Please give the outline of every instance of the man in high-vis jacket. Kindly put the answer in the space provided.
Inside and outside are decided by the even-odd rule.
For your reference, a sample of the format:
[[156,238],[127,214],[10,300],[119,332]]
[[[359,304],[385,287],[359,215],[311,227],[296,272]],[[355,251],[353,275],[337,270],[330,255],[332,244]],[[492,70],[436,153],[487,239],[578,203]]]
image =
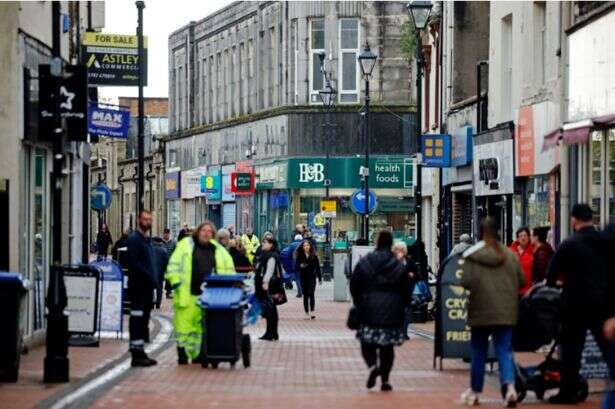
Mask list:
[[251,228],[247,228],[246,233],[241,236],[241,241],[246,251],[246,253],[249,259],[250,263],[254,264],[254,260],[256,251],[260,244],[258,237],[254,234]]
[[235,270],[232,258],[226,249],[214,239],[216,232],[215,226],[209,222],[204,222],[189,236],[178,242],[169,262],[165,276],[173,290],[174,324],[178,355],[178,364],[182,365],[199,360],[203,335],[201,307],[197,303],[198,299],[202,292],[201,286],[207,276],[211,274],[227,275],[234,274]]

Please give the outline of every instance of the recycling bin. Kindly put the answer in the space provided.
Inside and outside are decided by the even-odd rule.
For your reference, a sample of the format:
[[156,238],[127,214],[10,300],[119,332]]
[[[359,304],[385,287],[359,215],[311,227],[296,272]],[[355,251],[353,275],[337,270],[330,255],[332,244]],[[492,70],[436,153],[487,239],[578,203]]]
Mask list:
[[244,318],[244,312],[247,307],[249,298],[244,281],[246,276],[241,274],[229,275],[214,275],[209,276],[205,281],[203,293],[199,298],[199,304],[203,311],[203,334],[201,356],[201,362],[203,367],[211,366],[216,369],[220,362],[229,362],[233,368],[240,357],[245,368],[250,367],[250,338],[248,334],[243,334]]
[[21,318],[23,310],[25,295],[27,291],[26,282],[22,277],[21,274],[8,272],[0,272],[0,326],[3,334],[0,338],[0,382],[16,382],[18,378],[19,366],[22,343],[23,332],[21,326]]

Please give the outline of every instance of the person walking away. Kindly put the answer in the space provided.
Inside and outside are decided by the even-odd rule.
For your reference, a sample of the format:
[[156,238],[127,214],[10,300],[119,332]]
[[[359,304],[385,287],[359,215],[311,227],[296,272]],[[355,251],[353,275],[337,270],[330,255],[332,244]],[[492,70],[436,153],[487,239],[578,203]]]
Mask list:
[[[408,289],[410,298],[411,298],[418,278],[417,269],[417,265],[408,255],[407,245],[403,242],[399,241],[399,242],[394,243],[392,250],[395,256],[400,262],[404,268],[404,270],[408,277],[409,283]],[[406,307],[404,321],[402,328],[404,332],[406,340],[409,340],[408,331],[412,317],[412,307],[410,302]]]
[[173,290],[173,307],[174,313],[173,322],[177,344],[178,364],[183,366],[189,362],[199,363],[203,334],[203,317],[201,308],[197,303],[199,297],[202,293],[202,285],[204,281],[210,274],[227,275],[235,274],[235,270],[231,256],[225,248],[213,238],[216,236],[216,227],[210,222],[206,221],[200,224],[191,235],[181,240],[177,245],[170,259],[165,277],[169,282]]
[[302,298],[303,296],[301,281],[299,274],[295,268],[296,250],[302,244],[303,238],[301,234],[296,234],[293,241],[286,247],[281,251],[280,256],[280,260],[284,269],[288,274],[293,276],[293,280],[294,280],[297,287],[297,298]]
[[[562,325],[560,339],[562,368],[560,389],[558,394],[550,398],[550,402],[556,404],[573,404],[578,402],[578,392],[580,380],[580,364],[585,343],[586,333],[590,330],[603,354],[607,360],[607,344],[602,329],[604,323],[608,317],[609,299],[613,295],[608,293],[609,272],[604,249],[604,237],[593,227],[593,213],[588,204],[577,204],[572,207],[571,224],[574,234],[562,242],[553,256],[546,275],[548,285],[556,285],[562,282]],[[613,247],[607,253],[613,252]]]
[[350,283],[350,290],[354,305],[358,309],[361,322],[357,331],[357,337],[361,343],[362,354],[370,372],[368,378],[366,387],[370,389],[374,387],[379,376],[381,379],[381,391],[391,391],[392,387],[389,381],[389,377],[394,361],[394,346],[403,344],[405,337],[402,327],[404,320],[406,308],[410,304],[409,283],[409,278],[403,266],[391,251],[393,240],[392,234],[386,230],[381,230],[378,235],[376,241],[376,249],[365,256],[358,262],[351,276]]
[[451,251],[450,256],[456,255],[462,255],[464,251],[465,251],[472,246],[472,241],[471,236],[465,233],[460,235],[459,239],[459,243],[456,244]]
[[141,210],[138,215],[137,224],[137,229],[130,234],[127,240],[127,260],[129,272],[128,287],[128,295],[130,303],[129,333],[130,339],[130,351],[132,356],[131,365],[135,367],[144,367],[156,365],[156,361],[148,357],[144,349],[145,342],[149,340],[149,319],[153,298],[153,290],[157,287],[156,268],[154,264],[154,251],[148,233],[152,224],[152,214],[146,210]]
[[129,230],[124,230],[121,235],[119,239],[113,244],[111,252],[112,258],[114,260],[119,262],[119,253],[120,249],[126,249],[127,245],[127,241],[129,233]]
[[169,228],[166,228],[163,230],[162,241],[167,251],[169,258],[176,245],[176,241],[171,238],[171,233]]
[[254,264],[255,260],[256,251],[260,244],[257,236],[253,232],[252,228],[248,227],[245,233],[241,236],[241,240],[242,244],[246,251],[250,263]]
[[165,282],[164,277],[169,260],[169,254],[162,237],[153,237],[152,241],[154,253],[154,264],[156,268],[156,277],[157,283],[155,291],[154,305],[156,309],[160,309],[162,300],[163,287]]
[[261,242],[262,250],[257,262],[254,280],[255,295],[262,305],[263,309],[263,315],[266,320],[266,333],[259,339],[269,341],[276,341],[279,339],[278,326],[278,314],[277,307],[271,296],[269,285],[274,275],[281,274],[281,266],[277,249],[277,242],[272,238],[266,235]]
[[509,247],[518,258],[525,278],[525,285],[520,289],[519,293],[521,296],[526,294],[531,287],[533,282],[532,273],[534,247],[530,241],[530,231],[528,227],[521,227],[516,232],[516,239]]
[[322,285],[322,276],[320,266],[320,262],[312,244],[308,239],[304,239],[296,251],[295,271],[300,275],[301,287],[303,291],[303,301],[305,314],[307,319],[315,320],[315,297],[316,279]]
[[517,256],[499,242],[497,225],[493,217],[485,217],[480,224],[480,241],[464,252],[462,258],[458,260],[461,271],[461,285],[469,291],[468,312],[468,324],[471,329],[471,387],[460,396],[464,404],[471,406],[477,405],[484,386],[485,367],[489,344],[489,336],[493,338],[500,374],[500,381],[504,395],[505,407],[515,407],[518,397],[515,388],[515,373],[512,346],[513,327],[517,324],[519,291],[524,284],[524,275]]
[[408,245],[408,256],[415,262],[417,266],[418,280],[428,280],[428,257],[426,251],[425,245],[423,241],[417,238],[412,244]]
[[540,283],[545,280],[547,270],[554,253],[552,246],[548,243],[547,238],[550,227],[546,226],[541,227],[534,227],[532,230],[532,244],[534,248],[532,268],[532,284]]
[[100,230],[97,235],[96,243],[98,252],[98,260],[106,259],[108,252],[109,246],[113,243],[112,238],[108,228],[107,224],[103,223]]
[[245,250],[242,245],[241,240],[237,239],[231,239],[229,243],[229,252],[233,260],[235,267],[236,272],[241,273],[248,273],[253,271],[254,267],[250,262],[248,258]]
[[187,223],[184,223],[178,234],[177,242],[181,241],[184,238],[190,235],[190,229]]

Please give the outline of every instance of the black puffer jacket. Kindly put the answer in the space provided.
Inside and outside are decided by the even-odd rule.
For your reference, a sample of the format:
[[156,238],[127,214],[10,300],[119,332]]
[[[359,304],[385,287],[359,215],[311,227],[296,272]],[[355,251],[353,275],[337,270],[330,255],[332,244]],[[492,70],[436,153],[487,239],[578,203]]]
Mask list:
[[405,307],[410,304],[409,278],[402,264],[397,260],[392,252],[388,250],[377,250],[370,253],[359,261],[352,275],[350,283],[350,289],[354,303],[360,311],[362,323],[375,328],[386,328],[399,327],[403,324]]

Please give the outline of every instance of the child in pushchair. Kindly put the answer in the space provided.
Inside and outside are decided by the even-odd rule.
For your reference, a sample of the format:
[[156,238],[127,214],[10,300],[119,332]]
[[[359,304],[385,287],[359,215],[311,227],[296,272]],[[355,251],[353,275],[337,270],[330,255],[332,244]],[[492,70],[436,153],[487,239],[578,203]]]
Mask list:
[[[544,361],[535,366],[523,367],[516,363],[516,388],[519,398],[519,402],[525,398],[527,391],[533,391],[538,399],[542,400],[547,390],[560,388],[560,382],[562,366],[560,360],[554,357],[558,344],[561,326],[561,289],[543,284],[536,284],[520,301],[518,323],[514,331],[513,340],[513,348],[515,352],[533,352],[546,345],[552,344]],[[588,385],[586,380],[582,379],[579,386],[578,395],[579,401],[584,401],[588,395]]]

